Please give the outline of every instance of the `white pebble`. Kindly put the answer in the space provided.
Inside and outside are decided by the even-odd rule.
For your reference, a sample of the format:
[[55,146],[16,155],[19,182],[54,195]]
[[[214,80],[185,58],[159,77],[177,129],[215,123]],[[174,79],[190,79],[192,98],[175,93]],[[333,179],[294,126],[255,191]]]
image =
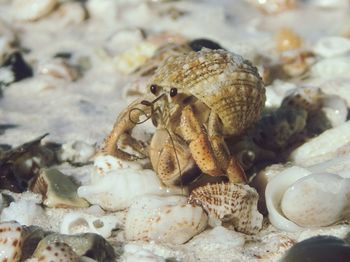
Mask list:
[[315,78],[322,78],[326,79],[331,78],[345,77],[349,77],[350,67],[350,56],[346,56],[344,57],[337,57],[327,58],[320,61],[315,64],[311,67],[311,75]]
[[321,56],[324,57],[333,57],[337,56],[344,55],[350,52],[350,39],[344,37],[336,36],[333,36],[329,37],[325,37],[320,39],[316,44],[313,49],[313,50],[316,54]]

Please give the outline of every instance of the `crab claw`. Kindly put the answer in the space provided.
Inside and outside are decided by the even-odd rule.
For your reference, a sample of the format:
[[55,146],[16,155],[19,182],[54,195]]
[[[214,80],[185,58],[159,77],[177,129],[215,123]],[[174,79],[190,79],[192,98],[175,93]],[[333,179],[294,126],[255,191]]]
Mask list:
[[[141,117],[145,117],[149,118],[151,112],[151,108],[147,105],[141,102],[144,101],[151,101],[154,97],[149,96],[145,96],[136,100],[130,104],[128,108],[122,111],[114,125],[112,130],[105,140],[101,152],[104,154],[111,155],[124,160],[131,161],[143,158],[148,156],[145,144],[139,141],[132,137],[131,133],[136,124],[142,122]],[[140,156],[122,150],[120,145],[123,141],[142,156]]]

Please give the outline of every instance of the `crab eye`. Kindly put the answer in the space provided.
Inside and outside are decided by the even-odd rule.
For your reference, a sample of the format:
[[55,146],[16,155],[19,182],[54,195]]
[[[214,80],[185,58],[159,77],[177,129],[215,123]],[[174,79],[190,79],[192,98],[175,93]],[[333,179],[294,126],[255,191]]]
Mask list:
[[150,91],[154,94],[156,94],[158,90],[158,86],[154,84],[153,83],[150,87]]
[[170,91],[170,96],[173,97],[177,95],[177,88],[171,88]]

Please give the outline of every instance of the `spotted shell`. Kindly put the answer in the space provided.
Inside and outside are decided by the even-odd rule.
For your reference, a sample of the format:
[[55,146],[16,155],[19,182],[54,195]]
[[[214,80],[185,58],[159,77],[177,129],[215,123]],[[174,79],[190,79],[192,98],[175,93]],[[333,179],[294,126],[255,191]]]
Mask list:
[[236,230],[243,233],[250,234],[256,233],[261,229],[263,217],[257,210],[257,204],[259,196],[255,189],[247,185],[230,183],[217,183],[215,184],[208,184],[193,190],[189,198],[189,203],[200,205],[208,213],[210,221],[209,222],[213,225],[212,221],[214,221],[214,225],[217,224],[215,220],[219,220],[226,223],[228,225],[233,225]]
[[0,261],[3,262],[7,261],[8,262],[13,261],[11,262],[20,261],[21,253],[23,242],[22,231],[23,231],[22,227],[18,223],[14,221],[9,221],[11,222],[4,222],[0,223]]
[[265,91],[262,80],[258,73],[256,68],[248,61],[236,54],[223,50],[212,50],[204,48],[198,52],[190,52],[186,54],[175,56],[171,56],[158,68],[150,82],[163,88],[163,90],[168,91],[172,88],[177,88],[178,92],[194,96],[204,103],[219,116],[223,123],[226,135],[232,135],[240,134],[248,127],[258,119],[263,108],[265,100]]
[[38,258],[38,261],[49,262],[59,262],[63,261],[70,262],[76,262],[80,261],[78,256],[73,250],[70,246],[65,243],[61,242],[54,242],[56,243],[49,244],[43,249],[36,250],[32,256]]

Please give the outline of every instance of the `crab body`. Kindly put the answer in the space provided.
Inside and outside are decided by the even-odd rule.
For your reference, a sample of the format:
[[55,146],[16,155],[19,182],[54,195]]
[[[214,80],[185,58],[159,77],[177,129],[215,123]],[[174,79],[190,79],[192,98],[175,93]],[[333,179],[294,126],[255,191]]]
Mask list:
[[[230,153],[225,142],[226,137],[240,135],[251,125],[259,119],[265,100],[265,91],[262,80],[257,71],[248,61],[237,55],[224,50],[211,50],[203,48],[201,51],[188,53],[169,57],[155,72],[148,86],[151,94],[146,94],[147,98],[142,98],[134,103],[122,113],[105,143],[104,152],[129,160],[133,160],[133,156],[123,151],[117,146],[120,139],[127,137],[127,143],[142,154],[146,151],[154,169],[166,185],[173,185],[186,173],[192,173],[199,168],[204,173],[213,176],[227,176],[231,182],[245,182],[245,175],[235,159]],[[142,114],[149,115],[157,127],[156,131],[147,150],[142,149],[141,145],[131,135],[131,130],[138,121]]]

